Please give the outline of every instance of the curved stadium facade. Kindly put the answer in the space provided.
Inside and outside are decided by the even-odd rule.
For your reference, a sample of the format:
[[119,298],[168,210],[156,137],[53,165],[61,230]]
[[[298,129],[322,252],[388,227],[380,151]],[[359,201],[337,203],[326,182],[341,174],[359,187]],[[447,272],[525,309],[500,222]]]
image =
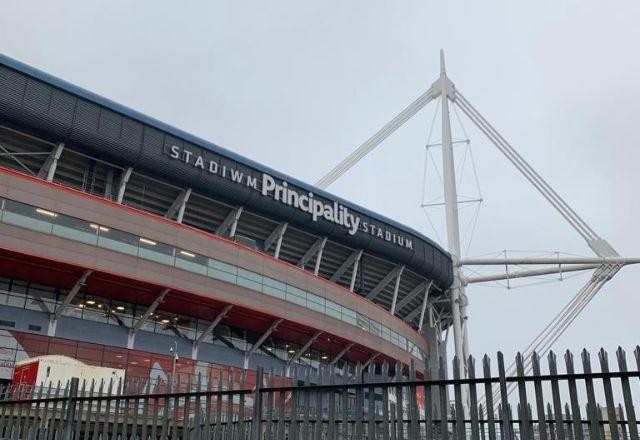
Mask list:
[[1,55],[0,58],[0,380],[10,380],[15,361],[44,354],[63,354],[91,364],[125,369],[128,377],[163,378],[172,371],[172,358],[168,349],[177,343],[177,373],[185,376],[244,369],[331,365],[342,372],[356,364],[379,365],[385,361],[407,367],[413,361],[421,371],[425,356],[438,354],[439,327],[432,316],[447,317],[450,305],[444,296],[452,281],[452,263],[449,255],[425,236],[391,220]]

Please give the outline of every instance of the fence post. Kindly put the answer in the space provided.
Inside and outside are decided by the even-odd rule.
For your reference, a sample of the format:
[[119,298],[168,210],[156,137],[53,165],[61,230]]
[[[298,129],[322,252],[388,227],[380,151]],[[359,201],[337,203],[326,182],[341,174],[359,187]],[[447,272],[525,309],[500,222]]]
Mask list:
[[263,367],[258,367],[256,371],[256,381],[254,399],[252,420],[251,427],[251,431],[250,440],[260,440],[262,411],[262,392],[261,394],[263,375]]
[[71,440],[73,436],[73,426],[75,417],[76,409],[76,401],[78,394],[79,382],[79,378],[73,377],[71,380],[70,385],[66,408],[65,415],[64,425],[63,440]]

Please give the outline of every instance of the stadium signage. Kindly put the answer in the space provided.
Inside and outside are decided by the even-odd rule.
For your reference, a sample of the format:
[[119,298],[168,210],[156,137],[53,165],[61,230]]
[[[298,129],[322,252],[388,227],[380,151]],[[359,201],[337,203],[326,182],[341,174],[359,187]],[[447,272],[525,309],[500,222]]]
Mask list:
[[199,169],[221,177],[260,192],[262,196],[270,197],[277,201],[307,213],[311,216],[312,221],[316,222],[321,218],[345,228],[350,236],[360,232],[364,233],[407,249],[413,249],[413,242],[410,238],[374,224],[368,221],[363,221],[360,216],[353,212],[347,207],[337,202],[325,202],[315,197],[314,192],[300,192],[290,187],[286,181],[280,181],[266,173],[262,173],[260,182],[257,177],[226,165],[212,159],[207,159],[202,155],[173,144],[166,152],[171,159],[178,160]]

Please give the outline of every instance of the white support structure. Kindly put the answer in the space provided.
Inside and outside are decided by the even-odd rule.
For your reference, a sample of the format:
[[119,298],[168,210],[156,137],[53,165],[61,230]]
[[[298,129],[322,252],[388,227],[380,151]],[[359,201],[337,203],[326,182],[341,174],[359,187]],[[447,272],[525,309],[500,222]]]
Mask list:
[[425,280],[417,285],[403,298],[397,302],[394,312],[400,312],[407,305],[416,297],[426,289],[428,290],[434,281],[429,281]]
[[[218,227],[215,232],[215,234],[222,237],[233,238],[235,235],[238,221],[243,211],[243,207],[239,206],[231,210],[225,219]],[[227,230],[229,232],[227,235]]]
[[311,346],[323,333],[322,331],[318,331],[313,334],[309,340],[289,359],[287,363],[288,368],[292,363],[297,362],[300,358],[302,356],[308,351]]
[[132,350],[135,342],[135,334],[139,331],[146,320],[154,313],[157,308],[164,300],[166,296],[170,291],[172,289],[166,288],[160,292],[156,298],[143,314],[129,331],[128,337],[127,348]]
[[430,286],[425,289],[425,292],[422,304],[420,311],[420,315],[418,327],[418,331],[422,333],[425,315],[429,299]]
[[[316,267],[319,271],[319,263],[321,259],[323,250],[327,240],[327,237],[321,237],[316,240],[300,259],[298,261],[296,265],[299,267],[304,268],[310,259],[315,255],[317,255],[316,262]],[[314,271],[315,274],[315,268]]]
[[189,187],[182,190],[178,195],[172,204],[167,211],[164,217],[168,219],[172,219],[177,213],[176,222],[178,223],[182,223],[187,203],[192,192],[192,188]]
[[274,253],[274,258],[278,259],[279,257],[281,247],[283,238],[288,226],[288,222],[283,222],[278,225],[270,234],[265,241],[263,250],[266,254],[269,250],[275,241],[276,247]]
[[233,308],[233,304],[229,304],[224,307],[217,315],[214,319],[207,327],[197,338],[193,343],[192,350],[192,359],[196,360],[199,346],[204,340],[217,326],[228,314],[231,309]]
[[92,272],[91,270],[85,270],[75,283],[73,287],[69,291],[66,296],[65,300],[60,304],[54,313],[50,315],[50,319],[47,334],[49,336],[55,336],[56,329],[58,320],[62,316],[63,312],[67,309],[71,302],[77,295],[82,287],[86,285],[87,278],[89,277]]
[[355,345],[355,342],[351,342],[348,344],[335,356],[333,358],[329,364],[330,367],[334,367]]
[[244,361],[244,368],[245,370],[249,368],[249,363],[250,357],[266,340],[277,328],[285,319],[279,319],[274,321],[270,326],[261,336],[250,348],[250,349],[245,352]]
[[59,160],[64,149],[65,145],[63,142],[59,142],[49,155],[39,171],[37,177],[40,178],[46,178],[47,181],[52,182],[56,172],[58,160]]
[[[432,100],[439,97],[441,102],[442,140],[444,201],[447,232],[448,249],[452,256],[454,264],[454,281],[448,292],[452,311],[452,317],[440,316],[440,319],[451,319],[454,332],[455,355],[460,359],[468,359],[469,353],[467,323],[467,299],[464,286],[469,283],[597,268],[591,279],[527,348],[523,352],[526,363],[525,368],[530,368],[530,355],[534,349],[541,355],[545,353],[601,288],[612,277],[626,264],[638,264],[640,259],[634,258],[622,258],[608,242],[598,236],[595,232],[524,159],[466,99],[446,75],[443,51],[440,51],[440,76],[428,91],[410,105],[406,109],[319,180],[317,186],[325,188],[345,173],[411,117]],[[501,259],[461,259],[460,232],[457,206],[465,201],[458,200],[449,108],[450,103],[459,107],[464,113],[583,238],[597,257],[593,258],[576,257]],[[556,266],[552,268],[533,269],[503,274],[463,278],[462,266],[498,264],[502,266],[510,264],[538,264]],[[367,297],[372,300],[389,282],[392,274],[388,274]],[[420,328],[424,324],[428,295],[426,295],[420,312]],[[468,403],[466,387],[462,387],[463,401]],[[418,311],[414,310],[409,315],[411,320],[416,318]],[[506,375],[515,375],[515,370],[512,365]],[[465,365],[462,378],[468,378]],[[433,300],[434,304],[441,300]],[[354,282],[352,277],[352,291]]]
[[[425,304],[429,295],[429,293],[433,284],[433,281],[428,282],[430,283],[424,285],[422,284],[418,287],[420,287],[424,290],[423,305]],[[421,310],[421,309],[416,308],[407,314],[404,319],[405,322],[410,322],[415,318],[417,317]]]
[[330,281],[335,283],[339,281],[347,270],[351,267],[353,267],[355,262],[359,255],[361,255],[361,250],[354,250],[343,262],[330,278]]
[[118,190],[116,202],[121,205],[123,202],[126,186],[129,180],[132,173],[132,167],[128,167],[122,171],[120,181],[118,186]]
[[390,310],[391,315],[395,315],[397,301],[399,290],[401,278],[405,268],[404,264],[403,266],[401,266],[395,280],[394,290]]
[[374,300],[383,289],[393,280],[397,278],[403,269],[404,266],[396,266],[388,272],[386,276],[366,295],[366,298],[370,300]]
[[352,274],[351,277],[349,290],[352,292],[354,291],[356,279],[357,277],[359,265],[363,252],[363,250],[359,250],[356,258],[353,264]]

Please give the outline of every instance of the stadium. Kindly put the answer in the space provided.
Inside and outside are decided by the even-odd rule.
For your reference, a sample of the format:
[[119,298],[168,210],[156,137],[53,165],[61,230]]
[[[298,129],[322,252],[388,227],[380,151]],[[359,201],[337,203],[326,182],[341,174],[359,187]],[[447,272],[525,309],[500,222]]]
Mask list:
[[451,304],[446,293],[453,280],[452,257],[429,238],[408,227],[300,181],[9,58],[0,55],[0,380],[9,382],[16,362],[43,355],[65,355],[94,366],[124,369],[128,377],[163,379],[174,371],[185,380],[261,367],[295,376],[298,366],[333,367],[337,372],[351,371],[355,365],[400,365],[404,372],[413,362],[421,376],[427,360],[444,355],[443,331],[449,325]]

